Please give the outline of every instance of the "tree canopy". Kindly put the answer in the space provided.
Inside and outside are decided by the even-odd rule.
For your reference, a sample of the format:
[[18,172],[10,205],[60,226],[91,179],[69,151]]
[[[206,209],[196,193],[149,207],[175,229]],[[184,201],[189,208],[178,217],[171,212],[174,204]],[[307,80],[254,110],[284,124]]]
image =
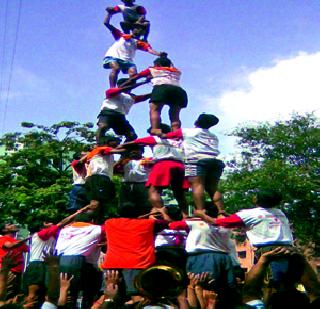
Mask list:
[[94,141],[95,134],[92,129],[93,125],[92,123],[81,124],[77,122],[61,122],[48,127],[27,122],[23,122],[21,126],[28,129],[26,133],[10,133],[6,134],[0,139],[0,143],[6,148],[6,154],[1,157],[0,166],[0,194],[1,220],[5,221],[13,218],[20,223],[29,223],[35,220],[52,220],[56,221],[65,214],[67,199],[67,193],[71,187],[71,173],[69,165],[73,155],[87,149]]

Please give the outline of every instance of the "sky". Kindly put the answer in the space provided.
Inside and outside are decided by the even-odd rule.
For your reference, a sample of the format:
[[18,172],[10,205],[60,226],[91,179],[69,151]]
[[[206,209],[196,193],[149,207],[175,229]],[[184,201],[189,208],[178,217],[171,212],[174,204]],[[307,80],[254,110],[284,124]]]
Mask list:
[[[303,113],[312,112],[320,116],[320,1],[313,0],[138,0],[138,4],[145,6],[148,12],[147,17],[151,22],[150,43],[155,50],[168,52],[169,57],[182,72],[181,85],[189,95],[189,106],[181,112],[182,127],[192,127],[195,119],[202,112],[212,113],[220,118],[220,123],[212,129],[219,137],[222,156],[236,152],[233,139],[225,136],[238,126],[255,124],[264,121],[288,119],[293,112]],[[103,24],[106,6],[120,5],[121,1],[79,0],[1,0],[0,8],[0,133],[21,131],[20,122],[27,121],[48,125],[64,120],[95,123],[106,88],[109,71],[102,68],[102,57],[113,42],[113,38]],[[146,130],[149,126],[147,102],[133,106],[128,117],[140,137],[147,135]],[[143,70],[152,64],[155,57],[150,54],[138,51],[135,60],[139,70]],[[151,85],[135,90],[137,94],[150,92]],[[113,16],[112,23],[118,27],[121,15]],[[167,108],[162,117],[167,121]],[[20,19],[18,7],[21,3]]]

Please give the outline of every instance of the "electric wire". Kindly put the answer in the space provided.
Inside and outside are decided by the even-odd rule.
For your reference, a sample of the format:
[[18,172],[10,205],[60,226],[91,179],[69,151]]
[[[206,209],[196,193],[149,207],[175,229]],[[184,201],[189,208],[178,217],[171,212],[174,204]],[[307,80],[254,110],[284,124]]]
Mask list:
[[13,69],[14,61],[16,53],[18,38],[20,26],[21,16],[22,0],[19,0],[18,14],[16,27],[15,31],[14,42],[11,60],[9,70],[8,87],[7,85],[6,97],[4,107],[3,120],[2,133],[2,135],[5,129],[6,120],[8,104],[10,91],[12,78]]

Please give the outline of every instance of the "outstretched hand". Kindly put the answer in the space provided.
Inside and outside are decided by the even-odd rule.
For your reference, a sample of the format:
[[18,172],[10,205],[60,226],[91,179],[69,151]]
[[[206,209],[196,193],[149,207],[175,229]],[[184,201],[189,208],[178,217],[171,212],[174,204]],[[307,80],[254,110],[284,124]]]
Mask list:
[[119,276],[119,272],[116,270],[108,270],[106,273],[106,275],[105,280],[106,284],[104,292],[105,296],[109,299],[114,299],[118,294],[119,287],[118,286],[120,280]]

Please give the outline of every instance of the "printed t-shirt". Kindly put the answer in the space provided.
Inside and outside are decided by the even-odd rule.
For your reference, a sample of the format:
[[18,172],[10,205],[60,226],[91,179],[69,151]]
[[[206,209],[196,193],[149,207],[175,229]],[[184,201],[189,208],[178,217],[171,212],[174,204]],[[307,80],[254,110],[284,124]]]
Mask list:
[[58,254],[70,256],[75,255],[81,255],[85,257],[87,262],[93,264],[97,264],[98,259],[101,251],[98,245],[101,238],[102,232],[101,226],[88,223],[80,222],[75,222],[61,229],[57,242],[56,247]]
[[171,67],[149,67],[149,68],[145,70],[140,72],[138,75],[140,77],[146,77],[151,75],[153,77],[152,78],[151,82],[153,86],[165,85],[169,85],[180,86],[180,83],[181,73],[178,69]]
[[194,218],[196,219],[184,220],[170,223],[169,226],[172,229],[181,229],[190,230],[186,242],[186,251],[189,253],[198,252],[196,251],[206,250],[218,252],[222,252],[229,253],[230,230],[209,224],[200,219]]
[[183,153],[182,145],[181,141],[177,140],[172,140],[162,139],[156,136],[148,136],[150,137],[136,139],[134,142],[138,144],[149,145],[151,146],[154,145],[153,150],[153,157],[155,161],[166,159],[170,159],[179,161],[183,161],[184,158]]
[[36,233],[32,236],[30,248],[30,262],[39,261],[44,261],[44,252],[49,252],[49,250],[54,248],[56,243],[56,238],[59,232],[59,228],[57,225],[53,225],[48,228],[44,229],[43,229],[37,233]]
[[165,135],[168,138],[179,138],[184,140],[182,144],[186,159],[186,163],[195,163],[202,159],[209,159],[217,157],[219,155],[218,144],[219,142],[217,136],[212,133],[207,129],[197,128],[189,128],[185,129],[180,129],[174,132],[171,132]]
[[123,182],[147,182],[152,166],[148,165],[142,163],[147,159],[142,159],[140,160],[131,160],[126,164],[123,167],[124,173],[123,178]]
[[274,243],[288,245],[292,245],[293,239],[289,221],[285,215],[280,209],[276,208],[266,208],[259,207],[251,209],[245,209],[240,211],[235,214],[242,219],[245,225],[249,229],[246,231],[249,240],[253,246],[261,246],[270,244]]

